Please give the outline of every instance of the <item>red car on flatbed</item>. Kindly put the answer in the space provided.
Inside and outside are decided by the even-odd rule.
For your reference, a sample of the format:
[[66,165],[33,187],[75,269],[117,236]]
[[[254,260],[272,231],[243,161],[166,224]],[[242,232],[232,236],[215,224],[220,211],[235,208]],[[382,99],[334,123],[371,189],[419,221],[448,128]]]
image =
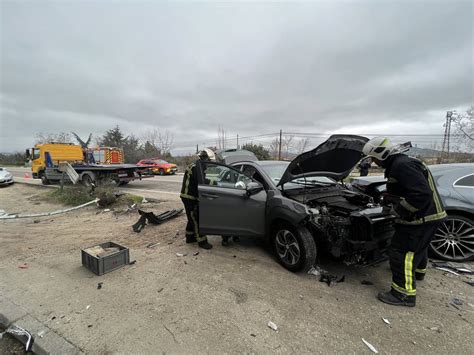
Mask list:
[[171,163],[166,162],[165,160],[159,159],[144,159],[139,161],[136,165],[148,168],[151,174],[156,175],[156,174],[163,175],[171,175],[176,174],[177,170],[178,170],[176,165]]

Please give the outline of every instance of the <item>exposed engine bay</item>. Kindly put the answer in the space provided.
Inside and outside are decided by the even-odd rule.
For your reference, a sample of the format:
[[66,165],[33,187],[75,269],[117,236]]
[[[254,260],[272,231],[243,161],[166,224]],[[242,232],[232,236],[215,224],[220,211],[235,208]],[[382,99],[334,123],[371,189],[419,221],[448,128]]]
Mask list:
[[384,253],[393,234],[392,224],[395,217],[378,204],[373,202],[372,197],[362,193],[348,190],[343,186],[338,184],[319,188],[303,189],[296,189],[292,191],[285,191],[287,197],[306,205],[310,213],[308,220],[308,225],[319,242],[325,245],[334,257],[343,257],[349,263],[372,263],[384,258]]

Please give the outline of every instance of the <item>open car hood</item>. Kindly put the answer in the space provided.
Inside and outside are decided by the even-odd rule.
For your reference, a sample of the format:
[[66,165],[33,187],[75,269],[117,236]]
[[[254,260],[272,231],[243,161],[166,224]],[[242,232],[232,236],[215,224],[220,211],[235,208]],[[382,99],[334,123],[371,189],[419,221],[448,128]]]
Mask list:
[[329,139],[310,151],[301,154],[291,161],[279,182],[278,186],[282,185],[295,179],[313,176],[324,176],[332,178],[336,180],[341,180],[347,177],[355,166],[363,156],[362,149],[365,144],[369,139],[365,137],[354,135],[332,135]]

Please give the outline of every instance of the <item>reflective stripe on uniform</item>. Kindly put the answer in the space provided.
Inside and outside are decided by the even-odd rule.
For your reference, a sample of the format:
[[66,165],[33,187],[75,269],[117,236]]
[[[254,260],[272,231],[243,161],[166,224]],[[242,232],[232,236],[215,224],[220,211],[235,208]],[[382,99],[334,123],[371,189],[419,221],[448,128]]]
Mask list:
[[187,167],[185,175],[186,179],[184,190],[180,195],[181,199],[182,198],[193,200],[198,200],[198,198],[189,194],[189,186],[192,174],[192,169],[194,166],[194,164],[191,164],[191,165]]
[[419,225],[428,222],[436,221],[447,217],[447,213],[444,211],[442,212],[427,216],[423,218],[418,219],[411,221],[409,221],[398,219],[395,222],[399,224],[408,225]]
[[418,268],[414,271],[417,273],[425,274],[427,270],[426,268],[422,269],[418,269]]
[[417,212],[419,209],[411,205],[406,199],[402,198],[400,201],[400,205],[406,209],[407,210],[413,213]]
[[413,264],[414,252],[407,252],[405,256],[405,263],[404,267],[405,279],[405,289],[407,290],[407,294],[415,290],[413,287]]
[[414,290],[410,292],[408,291],[404,288],[397,285],[396,283],[392,282],[392,288],[398,292],[409,296],[416,296],[416,290]]
[[194,232],[196,237],[197,242],[199,242],[207,240],[207,237],[205,236],[201,236],[199,233],[199,227],[197,219],[196,221],[195,211],[191,211],[191,217],[194,223],[193,222],[195,230]]

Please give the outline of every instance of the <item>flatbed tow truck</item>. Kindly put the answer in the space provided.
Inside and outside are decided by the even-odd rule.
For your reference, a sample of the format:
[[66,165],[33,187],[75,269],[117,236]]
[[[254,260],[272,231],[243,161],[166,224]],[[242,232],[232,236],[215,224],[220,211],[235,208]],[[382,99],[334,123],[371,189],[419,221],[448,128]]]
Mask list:
[[31,162],[32,176],[37,179],[41,179],[42,183],[46,185],[64,180],[64,181],[79,182],[86,186],[94,185],[109,181],[114,181],[119,185],[124,185],[134,180],[142,178],[143,167],[132,164],[96,164],[90,154],[80,146],[67,143],[48,143],[44,144],[38,144],[33,148],[26,150],[26,159]]

